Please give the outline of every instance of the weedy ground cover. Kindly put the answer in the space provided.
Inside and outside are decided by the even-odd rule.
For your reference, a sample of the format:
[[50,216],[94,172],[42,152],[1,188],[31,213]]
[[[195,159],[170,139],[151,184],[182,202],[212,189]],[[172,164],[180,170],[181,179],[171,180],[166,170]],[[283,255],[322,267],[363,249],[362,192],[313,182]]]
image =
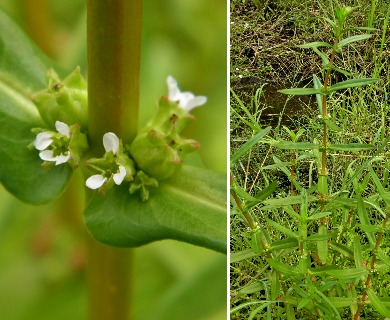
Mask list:
[[[389,90],[387,36],[389,9],[381,2],[354,2],[358,9],[331,2],[303,2],[298,4],[293,1],[244,2],[233,1],[231,5],[232,13],[232,38],[231,161],[232,204],[231,229],[231,319],[383,319],[389,317],[390,308],[388,291],[390,262],[388,226],[389,210],[389,183],[388,139],[389,109],[387,96]],[[289,95],[276,106],[268,104],[267,81],[277,86],[290,88],[278,92]],[[289,111],[290,95],[312,95],[311,99],[305,101],[295,100],[294,105],[301,105],[290,118],[290,122],[285,121]],[[245,90],[241,90],[245,81],[260,83],[252,96]],[[247,50],[252,49],[254,44],[259,51],[252,56]]]

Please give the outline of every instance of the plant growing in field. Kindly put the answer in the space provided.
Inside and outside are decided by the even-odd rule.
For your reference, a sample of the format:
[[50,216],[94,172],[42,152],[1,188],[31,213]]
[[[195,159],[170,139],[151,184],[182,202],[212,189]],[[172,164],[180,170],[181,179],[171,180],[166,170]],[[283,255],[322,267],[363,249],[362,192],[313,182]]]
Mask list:
[[[87,201],[83,215],[85,226],[94,239],[109,246],[103,246],[91,240],[89,244],[90,278],[94,280],[91,286],[91,319],[127,319],[127,282],[130,270],[127,255],[112,247],[136,247],[159,239],[175,239],[226,253],[226,241],[225,178],[223,174],[208,170],[199,165],[193,165],[184,158],[201,147],[198,142],[187,138],[183,131],[194,119],[191,110],[206,103],[206,97],[180,91],[177,82],[171,77],[167,78],[168,93],[159,100],[155,113],[144,127],[138,130],[140,56],[141,48],[142,1],[117,1],[112,2],[88,1],[88,84],[83,78],[78,68],[72,72],[62,70],[40,52],[5,14],[0,12],[1,71],[0,88],[0,181],[8,191],[22,201],[36,205],[51,202],[63,192],[75,170],[82,170]],[[102,292],[108,282],[111,289]]]
[[[235,184],[232,177],[232,192],[237,210],[244,216],[250,229],[252,252],[240,252],[232,256],[232,261],[239,261],[258,254],[264,258],[264,272],[268,278],[260,282],[251,283],[246,292],[265,290],[267,299],[252,302],[256,307],[249,316],[251,320],[265,308],[269,318],[272,305],[283,318],[291,319],[317,317],[321,319],[340,319],[345,318],[360,319],[362,312],[369,304],[376,316],[390,317],[386,293],[379,285],[379,279],[390,269],[390,259],[381,245],[384,236],[388,233],[389,201],[386,178],[388,174],[379,173],[374,169],[377,162],[387,164],[388,159],[379,156],[389,139],[384,140],[377,146],[361,143],[333,144],[328,139],[329,131],[338,132],[342,130],[328,113],[328,97],[340,90],[365,86],[375,83],[380,79],[372,78],[361,78],[332,83],[332,72],[339,72],[350,77],[348,72],[335,66],[335,58],[347,45],[370,38],[371,34],[347,35],[350,30],[373,30],[369,28],[350,28],[346,26],[347,17],[354,9],[350,7],[343,7],[335,10],[335,21],[324,18],[333,32],[333,43],[315,42],[303,44],[299,47],[313,49],[322,60],[322,79],[313,74],[313,88],[295,88],[280,90],[281,93],[292,95],[315,95],[319,112],[318,119],[322,124],[322,140],[310,142],[298,142],[298,137],[302,132],[295,133],[287,128],[292,141],[264,139],[270,128],[261,131],[239,149],[232,157],[232,165],[246,152],[254,146],[253,140],[265,142],[278,149],[291,151],[290,160],[285,162],[274,156],[274,168],[279,168],[286,174],[291,183],[290,196],[264,200],[278,189],[274,181],[257,195],[253,197]],[[355,160],[347,166],[341,189],[335,190],[329,186],[331,171],[326,164],[330,152],[351,152],[363,155],[376,148],[375,153],[370,155],[367,160],[360,164]],[[316,164],[317,184],[311,185],[297,179],[294,166],[303,159],[311,159]],[[264,213],[265,226],[258,223],[259,218],[250,213],[250,208],[261,203],[259,210]],[[289,226],[285,225],[279,218],[280,214],[289,216]],[[233,309],[233,313],[250,304],[242,304]],[[330,48],[330,56],[324,53],[320,48]],[[364,195],[369,184],[371,192],[368,196]],[[279,234],[276,239],[269,231]],[[314,170],[310,166],[310,177]]]

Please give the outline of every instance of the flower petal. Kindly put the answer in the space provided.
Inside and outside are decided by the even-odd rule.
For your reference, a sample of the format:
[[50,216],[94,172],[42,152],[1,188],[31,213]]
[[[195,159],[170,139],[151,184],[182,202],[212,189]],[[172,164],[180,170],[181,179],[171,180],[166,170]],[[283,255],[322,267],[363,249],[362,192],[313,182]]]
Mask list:
[[53,151],[51,150],[44,150],[39,153],[39,156],[42,160],[47,161],[51,161],[53,162],[57,160],[57,159],[58,158],[53,156]]
[[106,151],[106,152],[110,152],[111,151],[115,154],[116,154],[119,148],[119,140],[117,136],[113,133],[111,132],[107,132],[109,133],[105,133],[103,137],[103,144]]
[[119,185],[121,184],[124,179],[126,175],[126,170],[123,166],[119,166],[119,172],[113,175],[113,179],[116,184]]
[[69,153],[68,151],[66,155],[62,154],[56,157],[56,161],[55,165],[57,165],[65,163],[70,159],[70,152]]
[[191,92],[182,92],[180,96],[179,106],[183,109],[187,109],[186,107],[189,101],[195,97]]
[[90,177],[86,180],[86,186],[91,189],[97,189],[101,187],[107,180],[107,178],[102,176],[103,175],[94,175]]
[[179,100],[180,98],[181,93],[176,80],[171,76],[169,76],[167,77],[168,93],[169,91],[168,98],[169,100],[175,102]]
[[55,126],[58,132],[63,135],[69,138],[70,136],[70,129],[68,125],[62,122],[58,121],[56,121],[55,124]]
[[34,145],[37,150],[43,150],[47,148],[53,141],[51,137],[52,137],[52,134],[47,132],[43,132],[38,134],[34,142]]
[[189,100],[188,100],[184,108],[186,110],[189,112],[190,111],[196,107],[200,106],[206,103],[207,101],[207,97],[203,96],[196,96]]

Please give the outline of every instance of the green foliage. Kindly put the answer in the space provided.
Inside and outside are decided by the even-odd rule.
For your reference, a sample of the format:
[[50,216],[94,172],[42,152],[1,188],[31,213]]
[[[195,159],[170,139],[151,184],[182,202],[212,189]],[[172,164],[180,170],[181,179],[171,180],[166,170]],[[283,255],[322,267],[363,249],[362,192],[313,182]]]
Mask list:
[[[246,154],[257,154],[256,158],[243,154],[232,167],[235,180],[247,194],[240,206],[247,208],[246,204],[256,189],[264,190],[273,182],[278,181],[278,186],[269,197],[251,207],[247,214],[253,219],[254,225],[262,227],[268,234],[267,244],[260,248],[261,239],[252,240],[252,254],[244,249],[249,247],[249,233],[240,227],[241,216],[233,214],[231,230],[233,247],[239,248],[231,266],[233,319],[239,319],[255,313],[259,304],[270,303],[270,290],[273,298],[284,302],[267,305],[258,317],[272,319],[337,319],[358,318],[377,319],[380,315],[388,317],[388,293],[384,290],[389,269],[388,260],[381,250],[388,252],[388,201],[389,197],[388,170],[388,140],[383,136],[373,139],[374,133],[361,136],[355,132],[356,121],[360,116],[358,111],[351,120],[349,96],[356,97],[356,102],[363,91],[359,87],[374,91],[372,85],[384,80],[377,78],[361,77],[345,80],[334,75],[333,70],[345,76],[352,76],[349,72],[335,66],[347,60],[352,46],[371,38],[372,34],[350,35],[351,30],[360,31],[365,29],[347,27],[346,22],[354,8],[346,7],[334,10],[335,20],[324,18],[333,33],[327,36],[334,40],[329,43],[321,41],[304,44],[298,47],[312,49],[322,61],[321,76],[313,75],[313,87],[283,89],[278,92],[290,95],[315,95],[318,113],[305,123],[305,133],[293,126],[281,131],[280,119],[262,143],[254,144]],[[240,290],[248,282],[253,282],[261,278],[262,287],[258,287],[256,292],[244,293]],[[377,118],[377,122],[383,129],[386,122]],[[251,178],[253,167],[256,167],[256,178]],[[274,284],[279,274],[279,288]],[[379,108],[373,107],[370,112],[379,112]],[[340,57],[341,50],[347,54]],[[297,141],[298,132],[302,137]],[[347,110],[341,114],[340,109]]]
[[143,203],[138,196],[130,196],[126,187],[113,188],[104,195],[95,194],[89,203],[84,214],[84,221],[90,233],[99,241],[114,246],[134,247],[157,240],[166,239],[175,239],[210,248],[222,252],[226,252],[226,235],[224,227],[226,223],[226,210],[224,198],[225,175],[193,167],[183,167],[180,174],[160,183],[160,187],[151,191],[150,199]]
[[19,199],[32,204],[41,204],[51,201],[63,191],[71,175],[72,171],[70,167],[57,167],[52,170],[47,170],[41,166],[42,162],[39,158],[37,150],[30,150],[27,146],[34,141],[36,135],[31,132],[31,128],[45,127],[34,104],[30,100],[29,96],[34,92],[44,88],[46,83],[45,78],[46,71],[53,66],[53,63],[43,56],[40,52],[27,38],[22,32],[1,10],[0,12],[0,70],[0,155],[1,160],[0,171],[0,179],[4,186]]

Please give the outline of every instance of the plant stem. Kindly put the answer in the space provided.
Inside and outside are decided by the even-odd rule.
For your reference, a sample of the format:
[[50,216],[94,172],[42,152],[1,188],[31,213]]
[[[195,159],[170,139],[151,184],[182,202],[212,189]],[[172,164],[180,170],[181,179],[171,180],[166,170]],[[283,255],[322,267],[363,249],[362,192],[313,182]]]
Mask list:
[[87,270],[88,287],[89,295],[89,319],[94,320],[125,320],[129,319],[129,293],[131,262],[131,257],[128,249],[117,248],[106,246],[97,242],[89,236],[87,238],[87,259],[88,263]]
[[[88,70],[89,129],[90,156],[100,157],[103,153],[102,138],[105,132],[114,132],[123,140],[125,144],[130,143],[136,134],[138,126],[139,77],[140,65],[142,10],[142,1],[114,0],[109,1],[87,0]],[[131,267],[130,251],[106,246],[98,243],[90,237],[87,241],[87,265],[90,313],[90,320],[129,320],[129,278]],[[86,197],[88,201],[93,192],[88,192]]]
[[112,131],[129,144],[135,136],[138,128],[139,81],[140,63],[142,11],[142,1],[113,0],[109,1],[87,0],[88,71],[89,117],[89,132],[92,149],[102,145],[102,137],[104,133]]
[[[238,208],[241,212],[248,223],[251,229],[255,231],[256,227],[253,221],[253,220],[249,214],[242,206],[241,202],[238,197],[235,191],[231,189],[231,193],[235,201]],[[230,182],[231,188],[234,184],[234,182],[232,174],[230,174]]]

